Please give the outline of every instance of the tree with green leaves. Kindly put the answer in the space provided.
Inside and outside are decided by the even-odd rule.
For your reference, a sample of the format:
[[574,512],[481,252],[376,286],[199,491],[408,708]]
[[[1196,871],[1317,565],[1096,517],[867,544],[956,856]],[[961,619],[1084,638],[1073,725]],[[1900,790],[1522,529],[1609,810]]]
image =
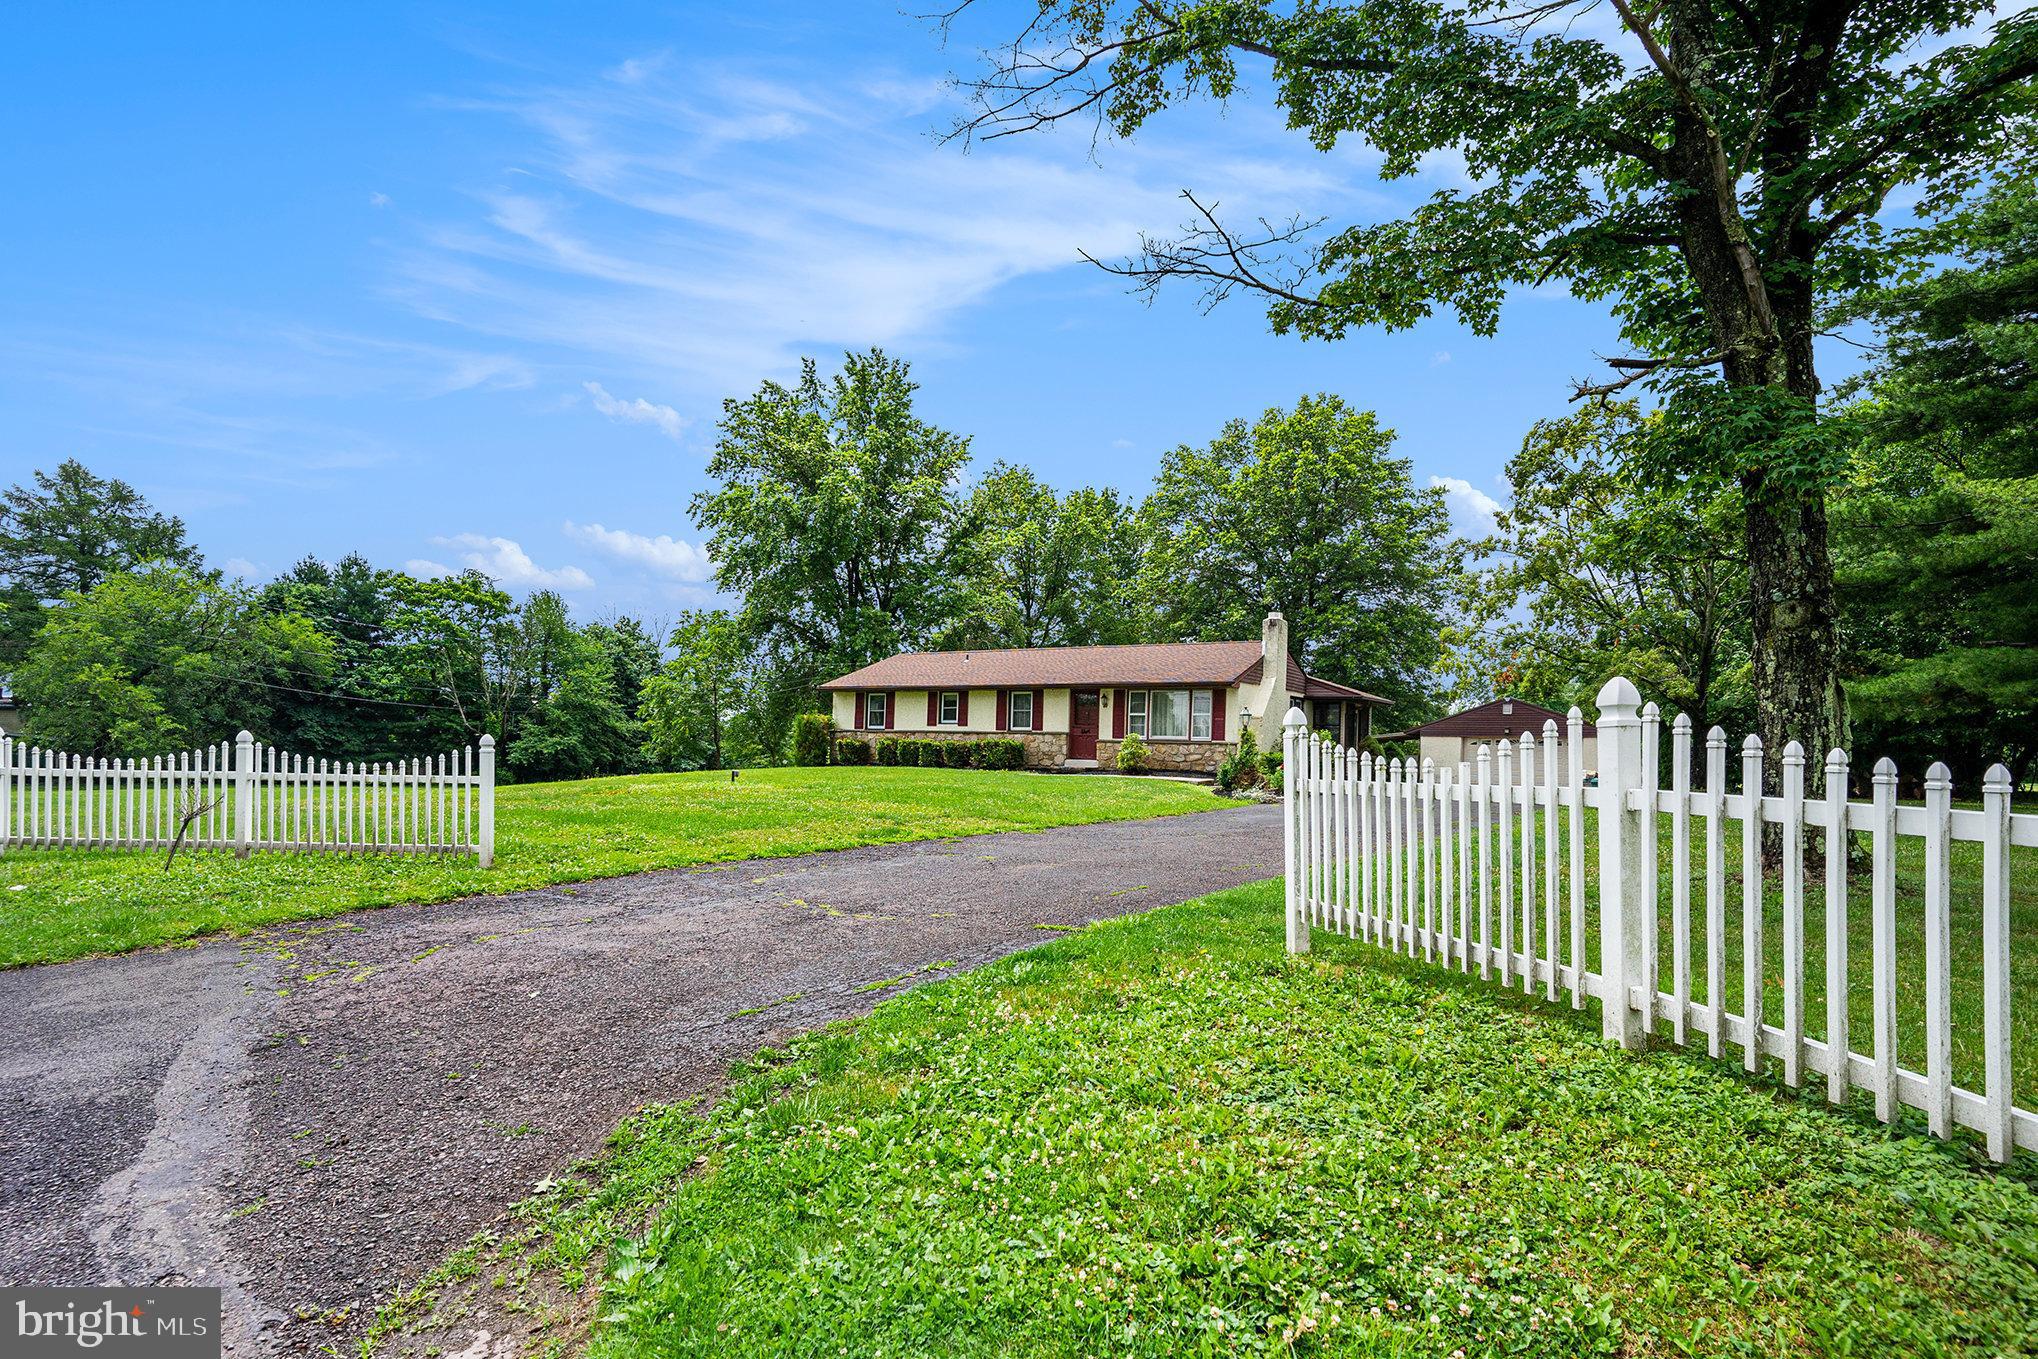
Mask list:
[[665,770],[718,769],[730,763],[729,725],[748,702],[750,647],[740,620],[725,610],[695,611],[682,616],[667,640],[673,655],[645,684],[640,712],[644,735],[644,757],[653,767]]
[[1035,647],[1089,645],[1137,640],[1130,588],[1140,552],[1134,512],[1113,489],[1080,488],[1061,495],[1026,468],[999,462],[972,489],[961,516],[971,529],[963,557],[965,584],[959,615],[945,631],[941,644],[948,647]]
[[1847,414],[1862,443],[1846,489],[1835,505],[1835,532],[1850,671],[1865,751],[1891,755],[1914,771],[1943,758],[1969,788],[1999,758],[2021,777],[2038,757],[2038,191],[2029,179],[2004,179],[1976,206],[1917,232],[1928,247],[1954,261],[1933,276],[1866,294],[1848,315],[1873,322],[1885,342],[1877,361],[1856,385],[1863,398]]
[[953,614],[965,531],[953,489],[968,461],[968,441],[917,418],[908,366],[874,350],[846,355],[842,370],[824,381],[814,361],[806,360],[794,386],[767,381],[749,399],[727,401],[708,475],[715,484],[692,499],[693,519],[706,534],[721,589],[742,597],[745,629],[766,661],[766,703],[776,729],[813,704],[815,686],[824,679],[932,639]]
[[608,664],[617,702],[628,717],[636,721],[644,687],[661,666],[662,654],[658,642],[640,621],[628,615],[619,615],[612,620],[585,625],[583,632],[601,647]]
[[0,497],[0,675],[17,665],[27,652],[47,608],[67,593],[88,593],[109,576],[158,562],[195,571],[203,565],[199,552],[187,542],[182,521],[156,512],[128,482],[95,476],[78,460],[62,461],[54,473],[35,472],[32,486],[14,485]]
[[1292,410],[1270,409],[1254,424],[1234,419],[1207,447],[1180,446],[1165,456],[1153,490],[1141,509],[1148,548],[1141,566],[1139,593],[1149,605],[1156,640],[1258,637],[1265,612],[1278,608],[1288,620],[1291,648],[1309,671],[1390,697],[1403,715],[1423,713],[1434,697],[1441,631],[1457,602],[1459,561],[1441,491],[1414,485],[1408,460],[1391,455],[1395,434],[1331,394],[1302,398]]
[[177,566],[157,564],[107,576],[87,591],[67,593],[49,608],[35,645],[15,670],[15,686],[25,702],[25,739],[48,747],[96,757],[146,757],[173,753],[230,738],[243,727],[266,734],[278,727],[277,709],[297,691],[321,689],[329,676],[331,643],[305,618],[266,611],[252,590]]
[[1608,676],[1625,674],[1668,710],[1689,713],[1700,731],[1717,722],[1739,730],[1754,714],[1748,678],[1746,579],[1738,488],[1719,477],[1663,487],[1641,479],[1633,445],[1658,433],[1661,417],[1646,417],[1634,402],[1610,402],[1537,424],[1507,468],[1512,503],[1497,516],[1496,532],[1474,550],[1493,565],[1479,577],[1469,653],[1472,697],[1505,692],[1561,709],[1589,705]]
[[968,88],[976,103],[957,134],[990,138],[1090,117],[1128,138],[1173,104],[1202,95],[1227,100],[1262,70],[1292,127],[1322,151],[1355,137],[1379,152],[1384,178],[1411,176],[1432,153],[1460,154],[1474,186],[1439,189],[1407,213],[1319,234],[1317,222],[1242,227],[1191,194],[1192,225],[1117,267],[1148,290],[1180,278],[1206,287],[1213,302],[1238,292],[1263,296],[1276,330],[1332,340],[1361,325],[1408,328],[1445,307],[1481,335],[1494,332],[1507,293],[1553,281],[1612,307],[1633,353],[1612,358],[1613,377],[1579,382],[1575,396],[1608,396],[1635,383],[1682,376],[1675,404],[1683,439],[1659,444],[1739,483],[1750,581],[1753,675],[1765,740],[1822,749],[1846,743],[1826,494],[1846,459],[1816,419],[1821,386],[1813,349],[1824,308],[1902,273],[1926,246],[1885,232],[1879,215],[1893,192],[1920,185],[1929,210],[1971,191],[2028,129],[2038,56],[2038,21],[2019,16],[1993,25],[1977,41],[1934,41],[1994,10],[1980,0],[1610,0],[1617,36],[1577,24],[1597,0],[1365,0],[1038,0]]

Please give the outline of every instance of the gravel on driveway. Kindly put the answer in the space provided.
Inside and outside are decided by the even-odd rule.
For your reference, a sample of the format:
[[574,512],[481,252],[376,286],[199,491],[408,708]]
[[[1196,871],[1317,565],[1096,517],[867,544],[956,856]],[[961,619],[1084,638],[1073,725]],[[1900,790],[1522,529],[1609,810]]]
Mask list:
[[1044,931],[1180,901],[1280,873],[1279,810],[1249,805],[1186,816],[853,850],[639,875],[437,905],[393,907],[184,948],[0,973],[0,1284],[204,1283],[225,1289],[228,1343],[236,1353],[306,1353],[348,1341],[386,1301],[561,1167],[595,1151],[616,1122],[643,1105],[714,1094],[730,1061],[828,1021],[864,1012],[890,993],[1045,941]]

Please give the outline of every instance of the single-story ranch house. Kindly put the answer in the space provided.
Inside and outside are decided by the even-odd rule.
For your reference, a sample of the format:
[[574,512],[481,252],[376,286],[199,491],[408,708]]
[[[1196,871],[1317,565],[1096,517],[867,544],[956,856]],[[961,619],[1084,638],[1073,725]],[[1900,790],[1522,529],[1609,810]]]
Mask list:
[[895,734],[938,739],[1011,735],[1024,742],[1029,767],[1078,769],[1112,765],[1125,736],[1136,733],[1146,740],[1153,768],[1213,772],[1249,726],[1262,748],[1279,748],[1282,719],[1291,706],[1303,706],[1314,729],[1330,731],[1351,744],[1363,740],[1371,730],[1371,711],[1387,699],[1306,674],[1288,651],[1287,621],[1278,612],[1267,615],[1261,640],[907,653],[893,656],[827,682],[837,728],[869,735]]

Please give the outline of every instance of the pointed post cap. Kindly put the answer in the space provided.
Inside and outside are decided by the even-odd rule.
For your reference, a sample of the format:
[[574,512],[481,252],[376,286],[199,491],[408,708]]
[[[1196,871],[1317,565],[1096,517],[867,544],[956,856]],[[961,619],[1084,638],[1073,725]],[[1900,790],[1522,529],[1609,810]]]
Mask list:
[[1283,720],[1283,730],[1294,732],[1301,732],[1307,730],[1307,721],[1300,709],[1296,707],[1290,707]]
[[1595,701],[1600,712],[1602,721],[1614,718],[1631,716],[1641,702],[1639,692],[1632,683],[1624,677],[1616,676],[1606,683],[1599,692]]
[[255,739],[251,731],[247,729],[242,729],[237,733],[236,742],[244,744],[252,743]]
[[496,743],[492,734],[484,733],[480,738],[477,744],[481,747],[486,748],[493,748]]

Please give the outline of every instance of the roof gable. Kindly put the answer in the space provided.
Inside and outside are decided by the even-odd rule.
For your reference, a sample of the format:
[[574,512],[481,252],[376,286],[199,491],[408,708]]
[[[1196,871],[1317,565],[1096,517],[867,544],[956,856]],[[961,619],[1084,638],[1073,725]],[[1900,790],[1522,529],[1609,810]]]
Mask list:
[[[1536,703],[1515,698],[1498,698],[1395,734],[1402,737],[1423,736],[1491,738],[1516,738],[1523,734],[1542,735],[1545,721],[1554,721],[1561,733],[1567,727],[1566,715]],[[1583,736],[1596,736],[1595,724],[1588,722],[1583,725]]]

